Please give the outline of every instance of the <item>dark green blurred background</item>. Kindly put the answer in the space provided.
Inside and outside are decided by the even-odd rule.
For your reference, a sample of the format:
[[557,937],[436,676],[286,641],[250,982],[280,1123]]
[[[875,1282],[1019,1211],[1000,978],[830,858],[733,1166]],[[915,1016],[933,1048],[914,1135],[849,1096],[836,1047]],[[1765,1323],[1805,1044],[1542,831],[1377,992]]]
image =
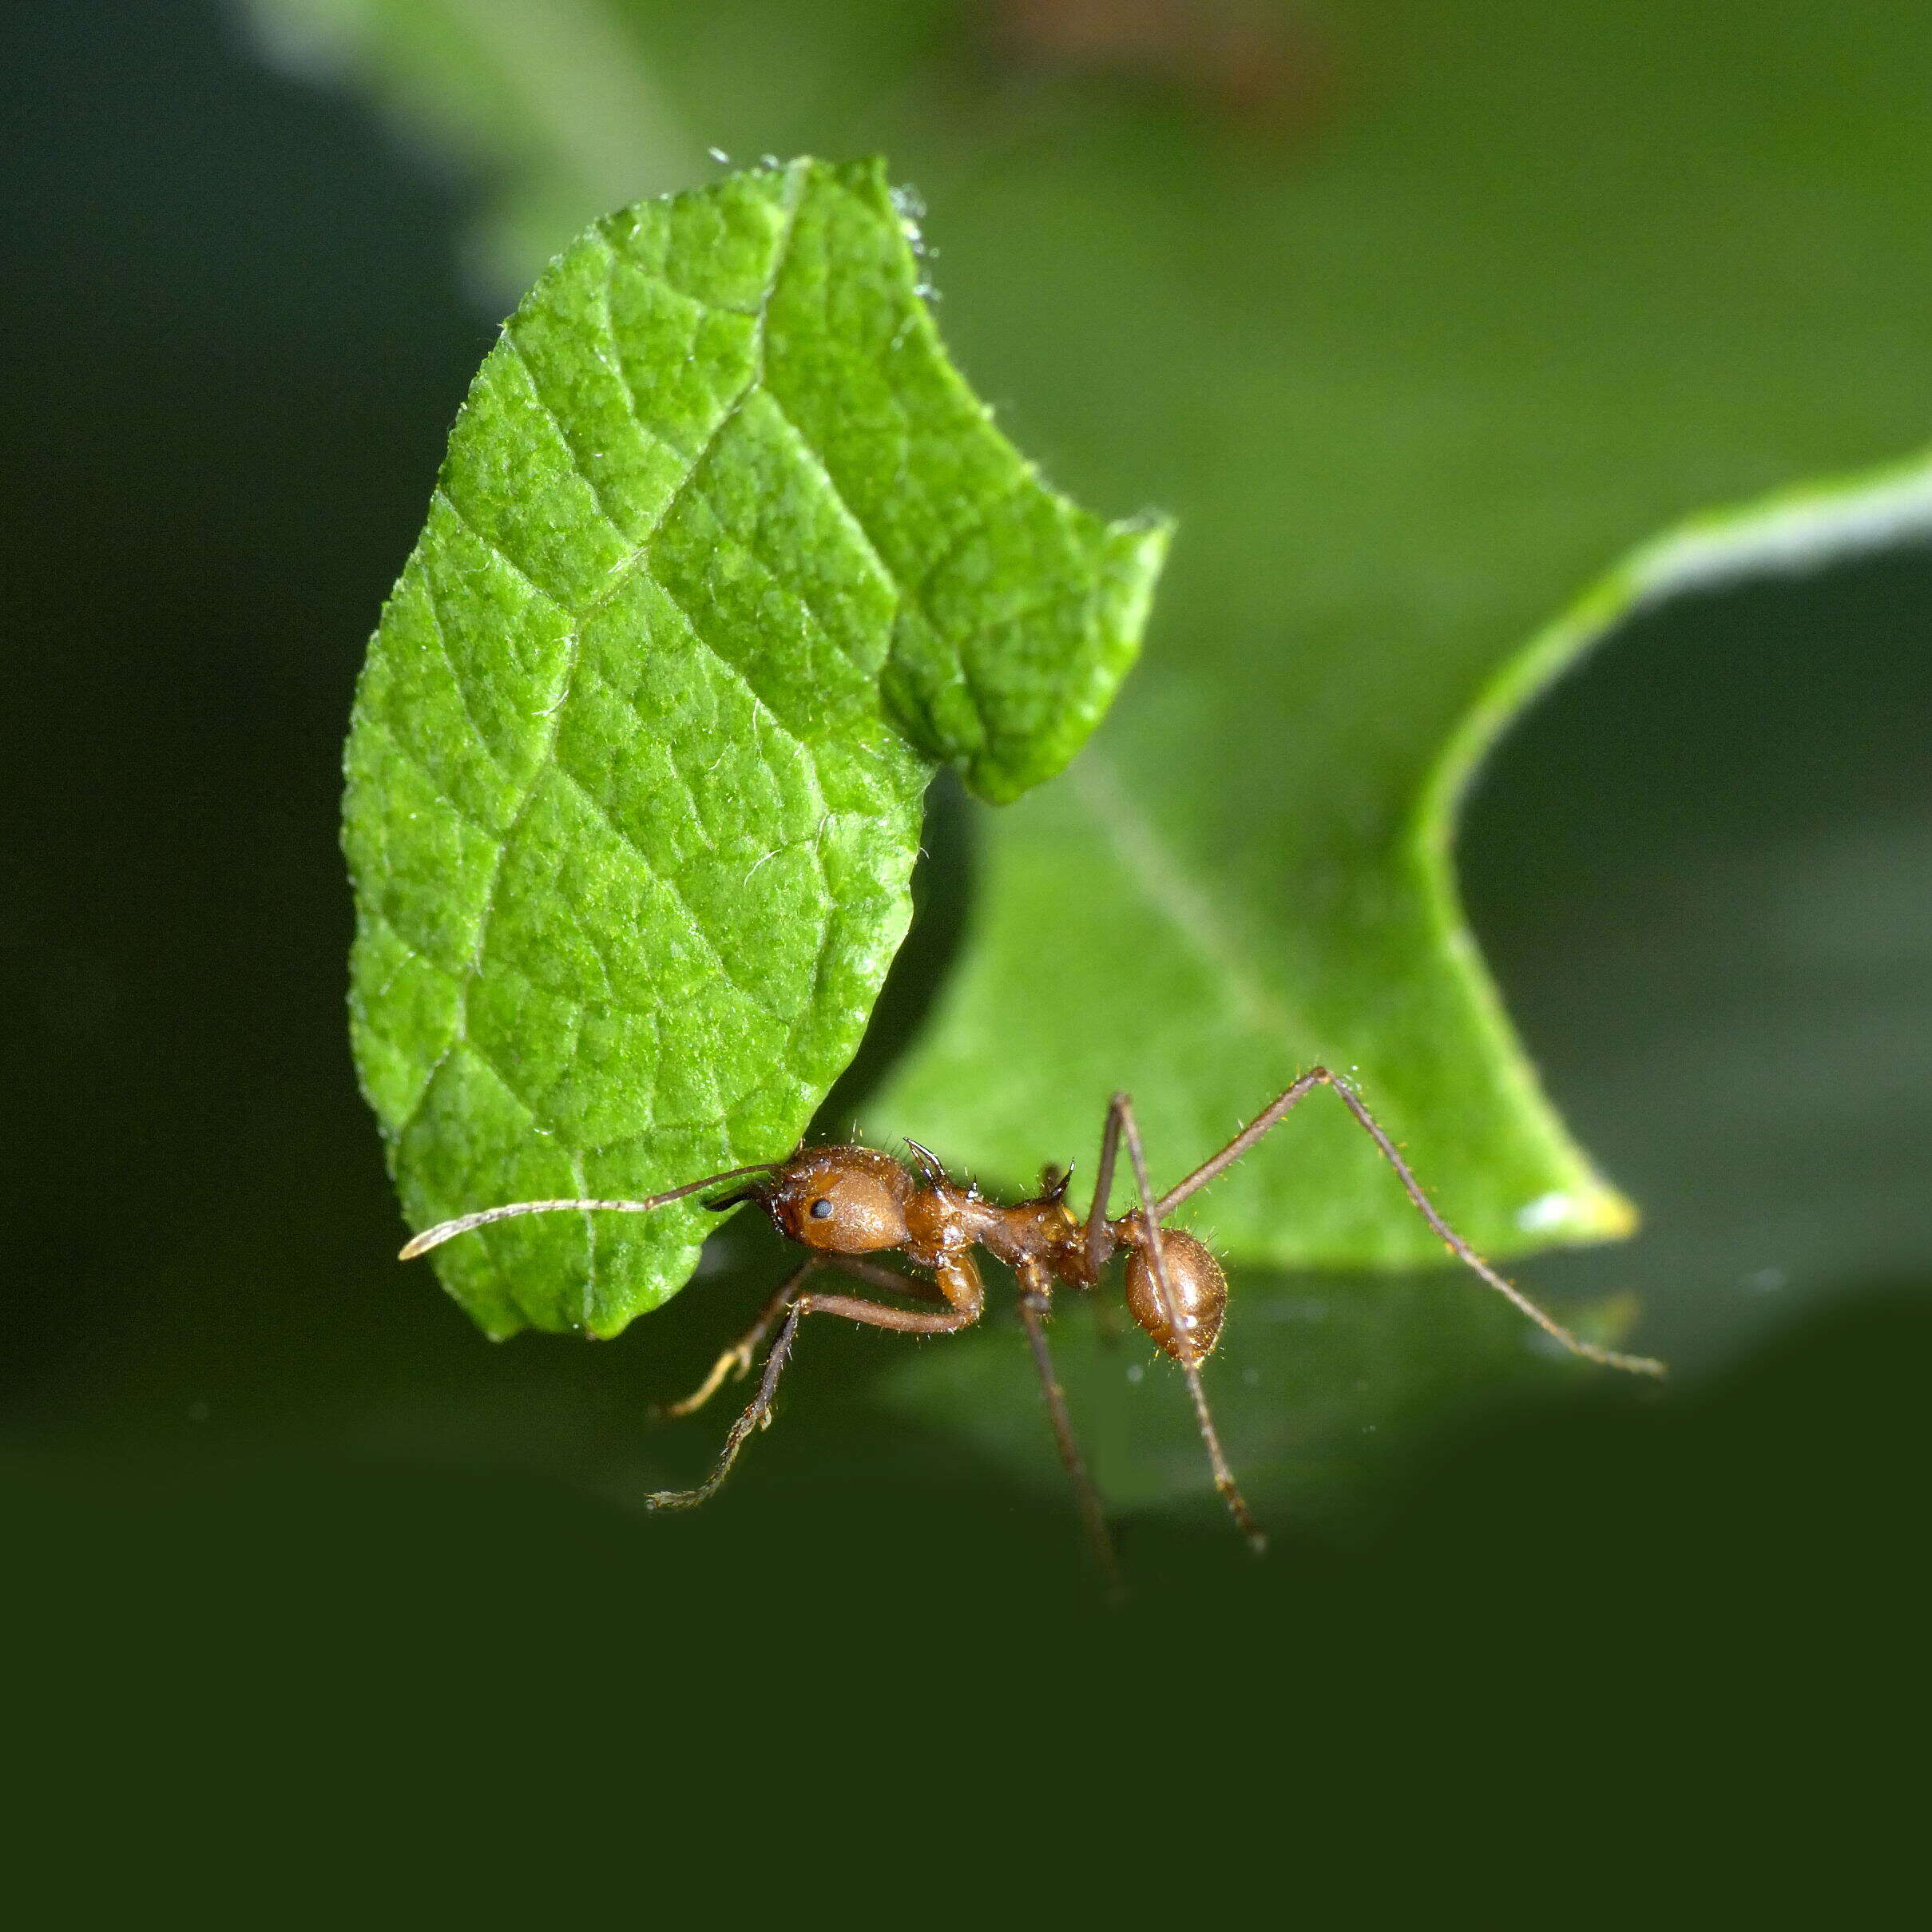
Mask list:
[[[12,9],[5,61],[3,569],[10,718],[0,921],[14,1202],[0,1474],[22,1650],[61,1713],[86,1684],[118,1716],[284,1760],[355,1748],[328,1715],[337,1694],[405,1721],[424,1690],[548,1724],[549,1688],[652,1747],[605,1802],[635,1811],[671,1746],[684,1783],[726,1775],[748,1722],[900,1764],[943,1743],[974,1775],[1070,1736],[1218,1766],[1217,1833],[1264,1838],[1323,1779],[1359,1789],[1451,1737],[1581,1755],[1631,1779],[1685,1776],[1682,1740],[1767,1740],[1902,1696],[1921,1535],[1932,1139],[1932,550],[1906,548],[1788,579],[1686,598],[1635,625],[1544,701],[1502,749],[1470,811],[1461,850],[1476,929],[1549,1087],[1583,1141],[1647,1212],[1638,1243],[1525,1271],[1557,1297],[1643,1291],[1655,1345],[1690,1371],[1658,1399],[1585,1377],[1503,1384],[1465,1401],[1424,1363],[1387,1361],[1389,1394],[1319,1444],[1319,1530],[1297,1529],[1294,1482],[1259,1473],[1279,1545],[1253,1566],[1200,1494],[1123,1525],[1137,1603],[1101,1616],[1040,1431],[1035,1466],[878,1386],[896,1342],[841,1332],[803,1352],[784,1416],[718,1507],[675,1523],[643,1520],[626,1500],[704,1462],[716,1430],[652,1436],[644,1406],[690,1377],[777,1258],[743,1229],[718,1272],[607,1348],[531,1337],[494,1348],[394,1252],[400,1226],[346,1054],[342,1001],[351,910],[335,842],[340,736],[364,638],[415,533],[448,423],[502,307],[464,238],[481,189],[352,97],[270,73],[216,6],[100,3]],[[1056,113],[1154,117],[1228,151],[1279,137],[1200,83],[1057,77]],[[971,877],[971,815],[941,799],[922,926],[880,1037],[903,1038],[943,968]],[[1438,1278],[1257,1284],[1285,1328],[1349,1297],[1396,1332]],[[1005,49],[967,22],[935,117],[995,111]],[[1584,1839],[1640,1838],[1601,1796],[1543,1795]],[[1232,1390],[1237,1464],[1245,1430],[1275,1392]],[[1180,1429],[1172,1390],[1145,1388],[1150,1430]]]

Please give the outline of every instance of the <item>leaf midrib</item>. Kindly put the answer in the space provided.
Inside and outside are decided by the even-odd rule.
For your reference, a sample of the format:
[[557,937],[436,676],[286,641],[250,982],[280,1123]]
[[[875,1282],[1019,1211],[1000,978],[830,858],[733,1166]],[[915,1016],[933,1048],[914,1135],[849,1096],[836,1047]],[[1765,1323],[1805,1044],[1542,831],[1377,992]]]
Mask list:
[[1210,891],[1193,878],[1154,826],[1139,814],[1104,754],[1091,746],[1069,772],[1069,790],[1152,910],[1223,979],[1242,1018],[1265,1037],[1311,1039],[1315,1036],[1307,1017],[1287,1003],[1279,985],[1248,954]]

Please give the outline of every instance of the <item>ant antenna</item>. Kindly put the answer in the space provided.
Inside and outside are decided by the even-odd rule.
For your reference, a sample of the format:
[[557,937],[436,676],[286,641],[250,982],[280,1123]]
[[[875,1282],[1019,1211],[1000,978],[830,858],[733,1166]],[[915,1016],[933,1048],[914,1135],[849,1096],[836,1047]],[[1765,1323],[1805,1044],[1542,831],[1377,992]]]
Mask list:
[[765,1161],[725,1170],[643,1200],[560,1199],[526,1201],[494,1207],[447,1220],[415,1236],[400,1251],[399,1260],[413,1260],[458,1236],[499,1220],[534,1213],[567,1211],[649,1212],[732,1179],[773,1171],[784,1164]]

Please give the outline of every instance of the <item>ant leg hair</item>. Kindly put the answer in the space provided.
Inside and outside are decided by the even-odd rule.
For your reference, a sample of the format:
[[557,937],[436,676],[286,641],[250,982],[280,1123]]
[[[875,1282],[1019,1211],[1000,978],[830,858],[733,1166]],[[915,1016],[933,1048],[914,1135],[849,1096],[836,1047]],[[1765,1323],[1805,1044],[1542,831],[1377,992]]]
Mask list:
[[[722,1485],[749,1437],[768,1422],[778,1384],[791,1352],[800,1320],[811,1313],[842,1315],[866,1324],[903,1333],[931,1334],[954,1332],[975,1323],[983,1310],[983,1290],[970,1257],[950,1263],[932,1291],[949,1304],[943,1310],[925,1311],[899,1309],[857,1296],[796,1294],[767,1359],[758,1393],[731,1429],[712,1474],[693,1490],[657,1492],[645,1498],[645,1507],[655,1511],[688,1509],[708,1501]],[[917,1295],[926,1286],[880,1268],[875,1275],[888,1277],[892,1288]],[[815,1256],[805,1266],[831,1265],[852,1273],[850,1257]],[[787,1286],[794,1286],[804,1275],[803,1268]]]
[[[1148,1236],[1149,1255],[1156,1287],[1171,1331],[1178,1335],[1182,1332],[1176,1316],[1178,1305],[1171,1287],[1162,1248],[1160,1221],[1164,1210],[1154,1204],[1137,1121],[1129,1097],[1124,1093],[1115,1094],[1110,1105],[1108,1137],[1109,1144],[1124,1134],[1139,1195],[1141,1213]],[[1198,1363],[1180,1358],[1198,1425],[1212,1466],[1216,1487],[1235,1522],[1256,1555],[1264,1553],[1268,1539],[1251,1514],[1229,1467],[1209,1409]]]
[[814,1255],[800,1264],[771,1295],[747,1331],[718,1357],[703,1383],[692,1393],[677,1401],[654,1405],[651,1412],[657,1418],[668,1420],[688,1416],[704,1406],[729,1377],[741,1379],[751,1370],[760,1343],[804,1280],[815,1269],[830,1267],[877,1287],[913,1295],[944,1299],[935,1285],[853,1257]]
[[1125,1593],[1102,1502],[1077,1446],[1063,1390],[1056,1374],[1042,1318],[1050,1304],[1037,1278],[1022,1270],[1018,1307],[1041,1386],[1045,1406],[1060,1457],[1071,1482],[1086,1538],[1110,1599],[1117,1602]]
[[1351,1082],[1319,1065],[1299,1078],[1223,1148],[1163,1196],[1153,1211],[1162,1219],[1240,1158],[1303,1098],[1319,1085],[1331,1086],[1394,1171],[1418,1212],[1450,1252],[1544,1331],[1572,1353],[1604,1366],[1649,1376],[1664,1376],[1666,1365],[1657,1360],[1600,1347],[1578,1337],[1555,1320],[1488,1263],[1445,1220],[1426,1195],[1400,1151],[1375,1118]]

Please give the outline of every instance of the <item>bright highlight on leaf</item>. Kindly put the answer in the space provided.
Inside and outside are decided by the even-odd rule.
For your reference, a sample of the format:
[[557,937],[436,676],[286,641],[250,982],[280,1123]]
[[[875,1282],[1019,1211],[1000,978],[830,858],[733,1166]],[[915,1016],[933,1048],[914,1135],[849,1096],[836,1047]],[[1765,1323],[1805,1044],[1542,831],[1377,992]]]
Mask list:
[[[647,1195],[706,1172],[787,1153],[855,1047],[906,922],[924,785],[942,763],[990,801],[1008,800],[1060,769],[1093,729],[1134,657],[1166,535],[1159,525],[1107,526],[1044,486],[947,363],[921,297],[909,223],[873,162],[838,168],[803,161],[627,210],[600,222],[551,266],[484,363],[457,423],[424,530],[371,644],[348,750],[345,839],[359,903],[351,1010],[358,1061],[414,1226],[517,1198]],[[501,1223],[437,1251],[444,1283],[491,1334],[532,1326],[611,1335],[682,1283],[712,1221],[682,1201],[653,1216],[549,1216]]]

